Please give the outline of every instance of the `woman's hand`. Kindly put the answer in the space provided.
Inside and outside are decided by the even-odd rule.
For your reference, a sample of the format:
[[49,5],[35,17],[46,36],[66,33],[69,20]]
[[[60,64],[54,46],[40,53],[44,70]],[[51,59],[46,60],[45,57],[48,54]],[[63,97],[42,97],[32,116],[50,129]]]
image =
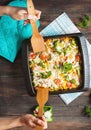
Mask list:
[[0,130],[4,130],[18,127],[25,126],[31,128],[36,128],[37,124],[38,125],[42,127],[44,128],[42,129],[46,129],[47,127],[47,122],[43,116],[41,119],[40,119],[30,114],[26,114],[26,115],[15,117],[1,117],[0,120]]
[[27,11],[27,8],[18,7],[8,6],[0,6],[0,16],[4,15],[8,15],[12,17],[14,19],[18,20],[22,20],[31,19],[29,20],[33,19],[37,19],[36,20],[40,19],[41,13],[41,11],[39,10],[35,10],[35,15],[33,16],[34,15],[29,15]]
[[35,15],[34,16],[30,15],[29,16],[26,8],[16,7],[9,7],[8,15],[10,15],[13,19],[20,20],[30,19],[34,19],[35,17],[36,20],[40,19],[41,11],[37,10],[35,10]]
[[20,120],[21,126],[25,126],[33,128],[36,128],[37,124],[38,125],[42,127],[44,128],[42,129],[46,129],[47,127],[47,122],[45,118],[43,116],[41,119],[32,115],[28,114],[25,115],[20,117]]

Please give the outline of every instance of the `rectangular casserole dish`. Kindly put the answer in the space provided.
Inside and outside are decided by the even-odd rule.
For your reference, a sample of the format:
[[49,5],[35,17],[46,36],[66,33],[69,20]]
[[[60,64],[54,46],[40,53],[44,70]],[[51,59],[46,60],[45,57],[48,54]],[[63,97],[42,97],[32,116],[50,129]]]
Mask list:
[[[75,34],[70,34],[60,35],[56,36],[44,37],[44,41],[51,39],[53,39],[55,41],[56,41],[55,39],[63,39],[67,37],[71,38],[76,40],[76,44],[77,44],[80,55],[80,60],[82,60],[78,62],[80,62],[81,71],[80,69],[80,85],[79,83],[78,87],[75,87],[71,89],[55,89],[50,91],[50,94],[58,94],[67,93],[80,92],[88,90],[89,86],[90,76],[90,74],[89,59],[87,46],[85,38],[83,34],[81,33],[73,33]],[[22,59],[24,75],[26,88],[30,96],[34,96],[36,95],[36,91],[35,86],[33,82],[34,81],[33,77],[34,79],[32,68],[31,70],[29,63],[30,65],[29,61],[30,63],[29,59],[29,56],[32,52],[31,43],[30,45],[30,40],[28,39],[26,40],[24,40],[22,50]],[[67,67],[71,64],[66,64],[66,67],[64,67],[65,65],[63,66],[64,62],[64,60],[61,67],[63,67],[65,72],[66,73],[68,68],[70,67]],[[70,80],[72,84],[75,84],[75,78],[71,79],[73,80]],[[59,49],[60,52],[60,48],[59,47],[57,51],[57,47],[56,49],[57,54]],[[52,70],[50,70],[50,73],[52,73]],[[43,77],[43,72],[42,75]],[[68,74],[67,76],[69,76]],[[67,84],[67,81],[66,82]],[[69,83],[68,84],[69,86]]]

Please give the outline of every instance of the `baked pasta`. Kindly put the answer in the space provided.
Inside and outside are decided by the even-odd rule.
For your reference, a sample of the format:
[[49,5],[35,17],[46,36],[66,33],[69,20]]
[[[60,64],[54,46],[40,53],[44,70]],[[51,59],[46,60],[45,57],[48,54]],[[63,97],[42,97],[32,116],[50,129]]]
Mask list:
[[81,56],[78,45],[78,41],[75,37],[65,36],[67,37],[55,38],[49,38],[45,39],[45,41],[46,51],[42,52],[35,53],[31,52],[29,54],[29,65],[32,72],[33,79],[33,83],[35,88],[38,87],[49,87],[50,89],[50,91],[66,90],[75,89],[79,87],[81,83]]

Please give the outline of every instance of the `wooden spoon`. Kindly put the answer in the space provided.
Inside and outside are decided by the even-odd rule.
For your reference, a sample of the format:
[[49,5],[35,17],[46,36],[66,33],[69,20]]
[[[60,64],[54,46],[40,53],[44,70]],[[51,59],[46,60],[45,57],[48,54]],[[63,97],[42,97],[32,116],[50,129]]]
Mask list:
[[[36,24],[36,20],[30,20],[31,26],[32,24],[32,29],[33,33],[31,39],[31,43],[33,50],[34,53],[44,51],[45,49],[44,40],[42,36],[39,32]],[[33,15],[35,15],[35,11],[34,6],[32,0],[27,0],[27,4],[28,14]]]
[[[37,94],[36,99],[39,105],[38,116],[41,117],[43,116],[44,112],[44,106],[48,99],[49,93],[49,88],[39,87],[37,89]],[[36,130],[43,130],[43,128],[39,126],[38,127],[37,125]]]

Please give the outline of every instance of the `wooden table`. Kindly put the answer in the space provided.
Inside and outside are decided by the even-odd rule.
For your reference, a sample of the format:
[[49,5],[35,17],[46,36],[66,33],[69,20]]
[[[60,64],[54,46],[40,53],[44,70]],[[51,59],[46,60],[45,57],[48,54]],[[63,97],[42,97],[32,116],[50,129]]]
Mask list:
[[[22,68],[22,62],[21,51],[20,51],[15,61],[13,64],[6,60],[1,57],[0,58],[0,107],[0,116],[14,116],[21,115],[27,113],[32,113],[32,108],[37,105],[35,98],[36,97],[31,97],[27,94],[26,87],[24,82],[24,78]],[[91,97],[90,95],[91,89],[83,94],[78,98],[68,105],[65,105],[63,101],[57,96],[59,95],[51,95],[49,98],[48,104],[52,106],[53,106],[53,121],[52,123],[48,123],[48,130],[91,130],[91,118],[87,117],[84,113],[83,111],[85,106],[87,105],[91,105]],[[34,2],[36,9],[40,9],[42,11],[41,20],[41,25],[40,30],[41,30],[45,27],[63,12],[66,12],[75,24],[79,21],[79,18],[85,16],[83,15],[87,14],[91,17],[91,0],[64,0],[44,0],[46,1],[38,0],[34,0]],[[90,21],[89,27],[85,29],[83,29],[79,28],[81,32],[83,32],[91,44],[91,23]],[[30,130],[27,128],[21,127],[23,128],[16,128],[11,130]]]

